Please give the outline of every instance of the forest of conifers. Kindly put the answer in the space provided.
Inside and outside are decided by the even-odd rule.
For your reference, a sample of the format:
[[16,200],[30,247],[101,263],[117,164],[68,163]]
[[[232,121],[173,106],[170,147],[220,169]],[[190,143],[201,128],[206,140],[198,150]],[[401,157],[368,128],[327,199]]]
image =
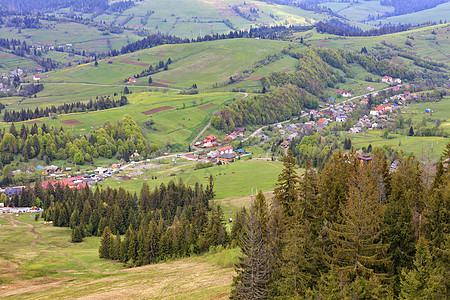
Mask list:
[[446,163],[439,162],[435,176],[430,176],[413,155],[404,157],[398,161],[397,167],[391,168],[380,152],[374,154],[372,161],[364,162],[351,152],[347,155],[335,153],[319,174],[309,167],[301,177],[296,174],[295,159],[290,155],[285,157],[284,164],[272,202],[266,201],[263,194],[259,194],[248,212],[242,211],[244,221],[239,243],[241,254],[236,270],[238,275],[233,282],[232,299],[377,299],[447,299],[450,295],[450,143],[442,157]]

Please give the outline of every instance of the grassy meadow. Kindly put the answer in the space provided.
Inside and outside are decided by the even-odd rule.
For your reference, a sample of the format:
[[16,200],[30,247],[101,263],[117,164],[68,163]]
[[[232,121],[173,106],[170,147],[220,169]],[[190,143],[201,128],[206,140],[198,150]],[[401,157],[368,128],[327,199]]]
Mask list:
[[[233,93],[213,93],[193,95],[179,95],[173,92],[155,92],[137,92],[127,95],[130,104],[124,106],[106,110],[66,114],[60,115],[55,118],[51,117],[41,118],[37,120],[56,127],[61,127],[66,130],[72,130],[77,135],[89,133],[93,129],[99,128],[104,125],[107,121],[111,122],[122,119],[125,114],[131,115],[136,122],[144,129],[144,133],[151,142],[161,146],[166,146],[167,143],[187,149],[188,145],[208,122],[212,113],[226,103],[241,95]],[[169,106],[173,107],[172,109],[161,111],[148,115],[142,113],[164,106]],[[146,127],[144,123],[149,120],[154,120],[154,125],[150,128]],[[68,120],[76,120],[79,122],[74,125],[66,124]],[[23,123],[27,126],[32,126],[32,122],[20,122],[19,124]],[[30,102],[41,98],[30,98]],[[0,126],[9,127],[9,125],[5,124]],[[204,108],[208,104],[213,106]]]
[[[192,166],[180,166],[176,169],[171,169],[164,171],[149,172],[149,175],[136,178],[138,179],[124,181],[122,180],[110,179],[107,181],[99,183],[99,186],[111,186],[122,187],[133,192],[140,192],[143,183],[145,182],[152,188],[156,187],[163,183],[165,184],[172,180],[176,182],[180,180],[189,185],[194,185],[198,182],[205,185],[209,182],[210,175],[214,177],[214,182],[216,195],[215,199],[247,196],[252,194],[252,188],[256,187],[258,190],[267,191],[271,191],[275,187],[278,176],[282,169],[282,162],[261,160],[251,159],[253,160],[242,159],[230,164],[223,165],[197,170],[193,170]],[[151,180],[151,175],[158,176],[158,179]],[[170,176],[170,174],[177,174],[177,176]]]
[[[320,34],[313,30],[297,34],[299,36],[304,36],[311,45],[332,48],[337,48],[360,51],[363,46],[369,49],[376,46],[380,46],[382,41],[386,41],[409,51],[414,52],[419,56],[423,58],[428,58],[450,64],[450,60],[447,56],[450,45],[450,40],[448,39],[450,35],[450,24],[443,24],[430,27],[420,28],[404,32],[395,33],[387,35],[370,37],[345,37],[328,34]],[[408,37],[413,37],[412,43],[412,47],[405,44]]]
[[43,220],[35,222],[31,214],[17,215],[0,215],[0,278],[1,298],[5,297],[13,299],[37,299],[108,298],[122,296],[127,298],[168,299],[228,299],[234,270],[232,266],[236,258],[236,250],[232,249],[189,258],[136,268],[124,269],[120,263],[99,259],[98,255],[99,237],[86,237],[82,243],[74,244],[70,243],[71,229],[45,225]]
[[424,23],[430,21],[438,22],[442,20],[443,21],[448,20],[448,16],[450,15],[450,3],[447,2],[430,9],[408,14],[398,16],[390,17],[380,20],[372,21],[377,24],[381,21],[382,24],[389,24],[387,23],[396,24],[419,24]]
[[[127,40],[134,42],[140,38],[131,31],[126,31],[122,34],[113,34],[100,31],[94,26],[87,25],[73,22],[63,22],[40,20],[43,28],[24,28],[19,31],[15,28],[3,26],[0,30],[0,35],[2,38],[17,39],[23,40],[30,44],[37,46],[44,46],[51,45],[55,46],[70,44],[76,50],[82,51],[84,50],[88,53],[103,52],[111,50],[113,44],[117,48],[127,44]],[[64,56],[68,56],[67,51]],[[110,46],[107,45],[109,40]]]
[[367,148],[370,144],[374,147],[382,147],[386,145],[402,151],[407,155],[413,153],[420,160],[424,161],[429,159],[432,161],[437,161],[441,156],[446,145],[450,140],[449,138],[437,137],[432,136],[428,137],[422,137],[398,135],[393,135],[393,138],[389,139],[383,139],[383,130],[375,130],[362,134],[343,134],[343,136],[351,138],[352,142],[352,146],[356,149],[360,149],[363,147]]
[[[94,67],[93,63],[47,73],[41,81],[45,84],[51,82],[80,83],[114,85],[119,84],[125,84],[124,80],[139,73],[151,65],[162,61],[166,62],[170,57],[173,62],[168,70],[157,73],[151,76],[154,82],[165,84],[168,88],[183,89],[189,88],[195,83],[201,89],[209,87],[216,83],[227,81],[229,77],[247,68],[251,68],[256,62],[265,58],[269,55],[280,53],[283,48],[288,46],[289,42],[247,39],[231,39],[197,43],[174,45],[165,45],[128,54],[104,61],[100,61],[98,67]],[[137,79],[135,86],[148,86],[148,76]],[[276,66],[267,72],[282,71]],[[283,64],[278,67],[285,67]]]
[[[145,0],[136,4],[136,5],[122,12],[108,13],[96,16],[94,20],[117,25],[124,25],[131,29],[145,28],[151,32],[159,32],[182,37],[195,38],[200,35],[220,33],[227,33],[232,29],[247,30],[251,27],[281,25],[308,25],[327,18],[327,14],[313,12],[290,6],[271,4],[258,1],[249,1],[229,0],[225,1],[213,0],[194,0],[189,2],[178,0]],[[250,18],[245,18],[233,10],[234,5],[244,14],[250,15]],[[258,13],[250,13],[250,9],[255,9]],[[152,11],[149,17],[145,15]],[[227,24],[223,20],[228,20]]]
[[355,21],[362,21],[367,19],[369,15],[374,16],[381,15],[387,12],[391,12],[395,9],[393,7],[385,6],[380,5],[380,1],[376,0],[375,1],[371,1],[351,2],[326,2],[321,5],[330,8],[334,12],[348,19]]

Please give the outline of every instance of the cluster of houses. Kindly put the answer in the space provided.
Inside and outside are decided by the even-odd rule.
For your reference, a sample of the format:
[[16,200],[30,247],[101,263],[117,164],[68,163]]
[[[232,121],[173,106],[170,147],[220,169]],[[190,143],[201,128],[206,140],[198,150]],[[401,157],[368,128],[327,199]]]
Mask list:
[[233,132],[227,135],[224,140],[228,142],[237,138],[241,138],[245,136],[246,128],[242,127],[236,127]]
[[[102,181],[111,176],[115,171],[120,170],[121,164],[113,164],[112,168],[110,169],[99,167],[95,169],[93,174],[84,174],[65,178],[71,172],[71,168],[67,168],[63,170],[59,167],[54,165],[44,166],[37,166],[36,170],[41,172],[41,175],[51,178],[51,179],[42,182],[42,188],[47,189],[50,185],[55,189],[58,185],[64,188],[67,186],[71,189],[82,189],[98,182]],[[19,197],[22,191],[25,186],[16,186],[14,187],[0,188],[0,194],[3,193],[8,197],[13,197],[16,193]],[[21,172],[21,170],[13,171],[13,176]]]
[[0,203],[0,214],[5,213],[13,214],[32,213],[38,213],[43,212],[43,209],[34,206],[32,207],[8,207],[4,207],[4,203]]
[[[203,141],[195,143],[194,145],[198,147],[205,148],[211,148],[218,147],[220,142],[220,141],[216,136],[212,135],[208,135]],[[224,140],[225,142],[229,142],[237,138],[241,138],[245,136],[246,128],[240,127],[236,127],[232,133],[228,134],[227,135]]]
[[394,79],[390,76],[385,75],[385,76],[382,77],[381,81],[386,83],[395,84],[395,83],[400,84],[402,83],[402,80],[399,78]]

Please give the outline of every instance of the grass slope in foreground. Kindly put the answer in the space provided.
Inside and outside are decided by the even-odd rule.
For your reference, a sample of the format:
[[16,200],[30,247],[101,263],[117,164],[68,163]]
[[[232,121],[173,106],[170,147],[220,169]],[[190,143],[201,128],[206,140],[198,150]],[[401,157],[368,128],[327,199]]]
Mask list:
[[210,254],[136,268],[124,269],[120,264],[98,258],[99,237],[89,237],[79,244],[70,244],[71,230],[67,228],[61,228],[45,225],[43,221],[35,222],[29,213],[18,217],[11,215],[0,215],[0,286],[1,296],[13,299],[37,299],[110,298],[115,297],[158,299],[228,299],[234,272],[232,264],[236,256],[235,250],[226,250],[216,254]]

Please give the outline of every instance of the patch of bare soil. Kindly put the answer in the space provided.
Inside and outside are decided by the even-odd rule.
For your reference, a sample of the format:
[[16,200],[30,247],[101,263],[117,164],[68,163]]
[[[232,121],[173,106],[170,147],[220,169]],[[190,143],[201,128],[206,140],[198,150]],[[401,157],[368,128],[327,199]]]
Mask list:
[[166,110],[172,109],[175,107],[169,106],[164,106],[160,107],[146,111],[142,112],[142,114],[147,115],[149,115],[159,112]]

